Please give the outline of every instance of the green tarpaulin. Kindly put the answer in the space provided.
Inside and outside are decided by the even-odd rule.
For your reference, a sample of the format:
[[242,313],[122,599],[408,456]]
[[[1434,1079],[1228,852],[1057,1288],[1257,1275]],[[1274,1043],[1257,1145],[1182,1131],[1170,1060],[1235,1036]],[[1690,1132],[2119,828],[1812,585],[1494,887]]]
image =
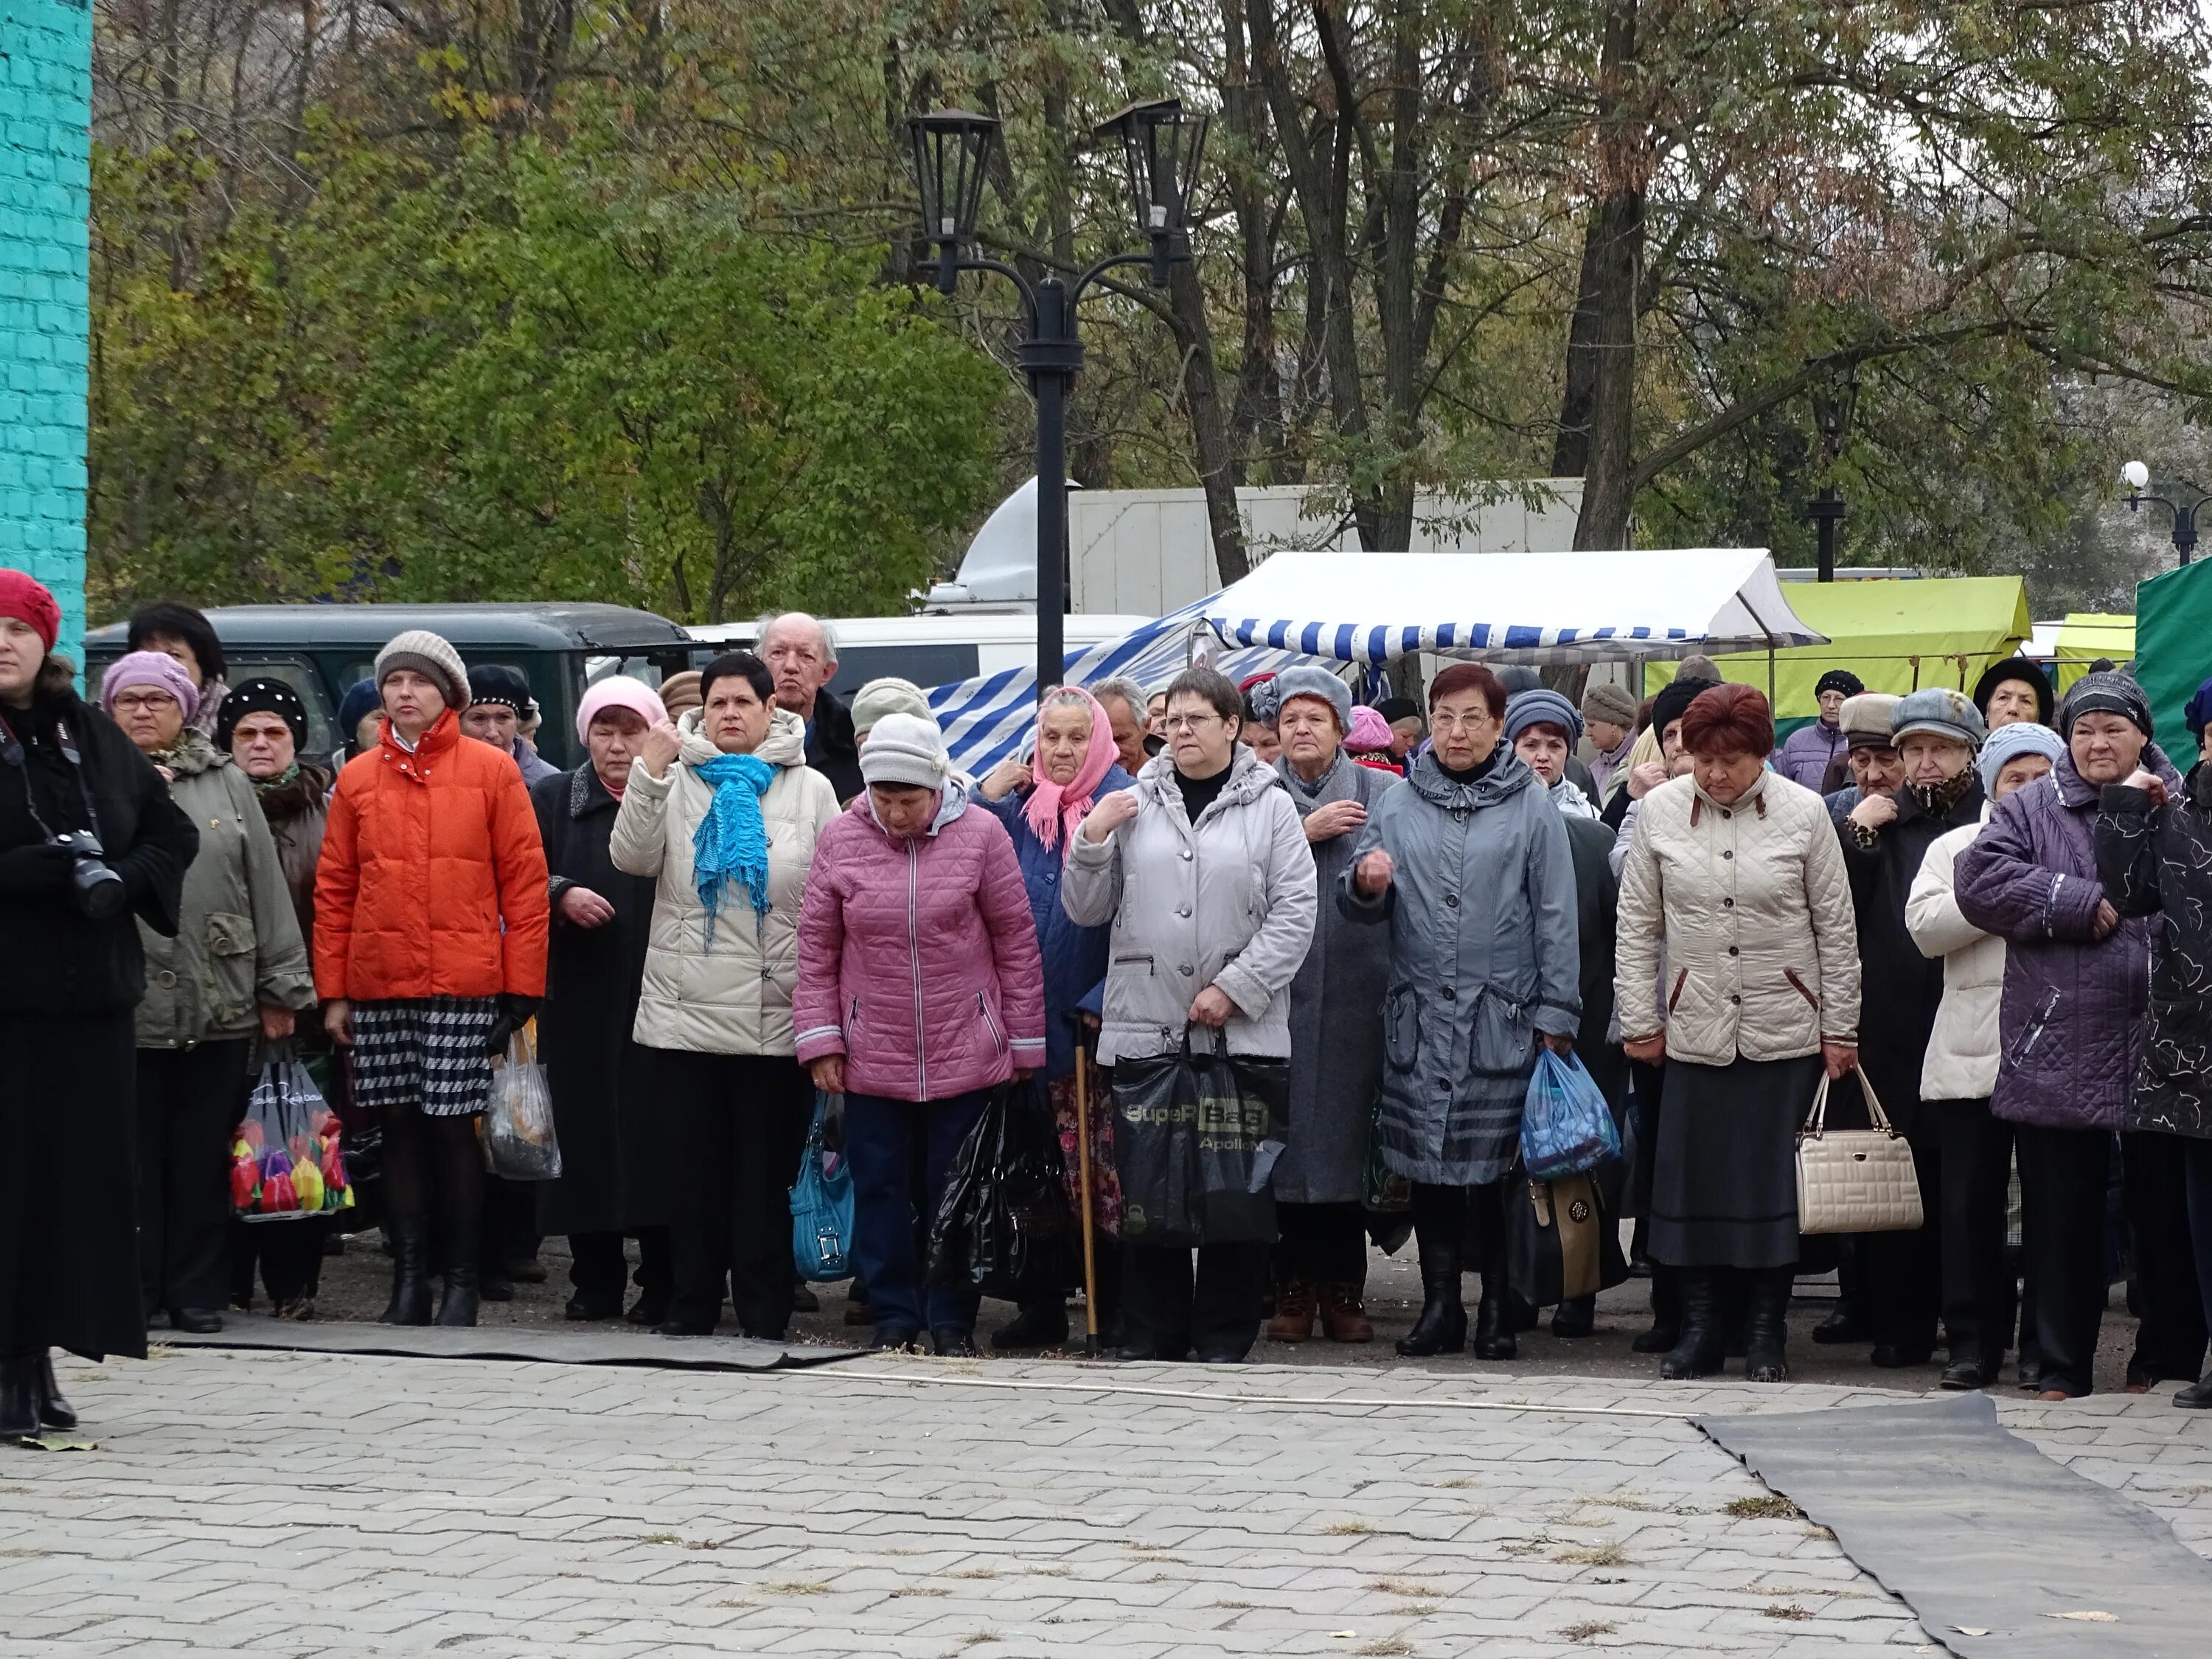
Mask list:
[[[1858,675],[1869,690],[1904,694],[1927,685],[1971,690],[1984,667],[2010,654],[2033,631],[2021,578],[2008,576],[1915,580],[1875,580],[1788,584],[1785,591],[1792,610],[1808,626],[1829,637],[1831,644],[1779,650],[1772,653],[1772,694],[1778,721],[1795,723],[1818,714],[1814,686],[1824,672],[1845,667]],[[1725,679],[1770,690],[1767,653],[1729,655],[1716,659]],[[1674,664],[1653,662],[1646,665],[1644,688],[1647,696],[1673,677]]]
[[2177,765],[2185,771],[2195,761],[2184,722],[2184,708],[2199,684],[2212,675],[2212,561],[2199,561],[2157,575],[2138,586],[2136,635],[2137,675],[2151,701],[2157,739]]

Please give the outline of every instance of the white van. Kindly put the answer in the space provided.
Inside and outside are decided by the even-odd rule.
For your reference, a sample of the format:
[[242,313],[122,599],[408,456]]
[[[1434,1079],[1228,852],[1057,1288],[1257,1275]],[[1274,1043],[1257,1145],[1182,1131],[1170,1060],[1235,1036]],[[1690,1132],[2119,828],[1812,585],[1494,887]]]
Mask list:
[[[869,679],[902,677],[926,689],[1035,665],[1036,648],[1036,619],[1032,615],[974,615],[824,619],[835,636],[839,667],[830,690],[842,701]],[[1154,619],[1131,616],[1070,615],[1064,617],[1064,647],[1072,652],[1120,639]],[[694,666],[702,666],[720,651],[757,648],[758,623],[749,622],[692,626],[687,630],[702,648],[694,652]]]

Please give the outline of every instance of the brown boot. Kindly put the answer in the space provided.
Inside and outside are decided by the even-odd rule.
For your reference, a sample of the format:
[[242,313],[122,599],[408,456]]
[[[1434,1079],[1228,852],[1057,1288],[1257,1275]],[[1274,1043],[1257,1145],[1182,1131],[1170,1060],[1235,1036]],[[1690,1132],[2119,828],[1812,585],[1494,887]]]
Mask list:
[[1266,1323],[1263,1333],[1268,1340],[1288,1343],[1299,1343],[1310,1339],[1315,1333],[1317,1309],[1316,1293],[1312,1283],[1295,1277],[1285,1282],[1278,1291],[1276,1312]]
[[1366,1314],[1356,1285],[1334,1282],[1319,1286],[1320,1320],[1326,1334],[1333,1341],[1342,1343],[1366,1343],[1374,1340],[1375,1330]]

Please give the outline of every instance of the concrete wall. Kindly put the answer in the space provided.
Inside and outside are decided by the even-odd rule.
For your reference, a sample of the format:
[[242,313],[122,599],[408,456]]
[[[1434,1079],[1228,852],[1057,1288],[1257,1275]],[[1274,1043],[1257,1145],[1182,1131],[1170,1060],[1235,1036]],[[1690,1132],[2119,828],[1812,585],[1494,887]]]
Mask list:
[[77,656],[83,625],[88,343],[88,188],[91,15],[84,0],[0,0],[0,566],[27,571],[53,590],[64,612],[62,649]]

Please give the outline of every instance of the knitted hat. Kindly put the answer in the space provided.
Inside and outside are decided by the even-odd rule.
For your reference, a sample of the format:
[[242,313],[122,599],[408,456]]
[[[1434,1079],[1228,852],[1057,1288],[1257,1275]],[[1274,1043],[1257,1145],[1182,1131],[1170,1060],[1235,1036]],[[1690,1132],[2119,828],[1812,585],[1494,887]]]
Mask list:
[[1684,676],[1670,681],[1654,697],[1651,726],[1662,740],[1668,727],[1682,716],[1696,696],[1720,682]]
[[2118,714],[2136,726],[2147,738],[2154,736],[2151,711],[2145,694],[2133,677],[2115,670],[2086,674],[2068,693],[2061,713],[2059,731],[2069,740],[2074,722],[2082,713],[2099,712]]
[[1516,692],[1509,699],[1504,723],[1504,739],[1511,744],[1530,726],[1547,723],[1561,727],[1571,746],[1583,736],[1583,720],[1574,707],[1563,694],[1541,686]]
[[1850,749],[1893,747],[1892,732],[1895,714],[1902,699],[1893,694],[1867,692],[1847,699],[1838,713],[1838,725]]
[[1922,689],[1904,697],[1896,706],[1890,726],[1893,747],[1913,732],[1929,733],[1978,747],[1987,735],[1984,720],[1969,698],[1955,690],[1937,687]]
[[1423,712],[1419,704],[1412,697],[1393,696],[1382,700],[1375,706],[1376,711],[1387,723],[1394,723],[1401,719],[1423,719]]
[[2032,690],[2037,700],[2038,720],[2048,726],[2054,713],[2054,698],[2050,681],[2041,666],[2027,658],[2014,657],[1991,664],[1977,679],[1972,699],[1986,720],[1990,700],[1998,686],[2010,680],[2023,683]]
[[627,709],[637,714],[649,726],[668,717],[660,696],[641,680],[624,675],[614,675],[590,684],[580,700],[575,726],[579,744],[588,744],[588,731],[595,716],[606,709]]
[[481,665],[468,679],[468,706],[495,705],[511,708],[520,719],[526,718],[537,708],[526,680],[519,671],[502,665]]
[[2186,706],[2185,713],[2185,723],[2191,734],[2201,742],[2207,726],[2212,724],[2212,678],[2209,678],[2200,684]]
[[1273,683],[1278,696],[1278,709],[1294,697],[1316,698],[1327,702],[1334,712],[1340,733],[1349,732],[1355,719],[1351,690],[1339,677],[1316,666],[1298,666],[1282,672]]
[[1637,701],[1626,689],[1610,683],[1596,682],[1589,685],[1583,696],[1580,711],[1585,722],[1601,721],[1626,728],[1633,727],[1638,712]]
[[1714,684],[1720,684],[1723,678],[1711,656],[1700,653],[1688,656],[1681,659],[1677,672],[1679,678],[1704,679]]
[[1343,748],[1354,755],[1375,753],[1389,750],[1395,739],[1389,725],[1376,708],[1361,706],[1354,711],[1351,726],[1344,738]]
[[218,714],[214,737],[216,747],[227,752],[232,749],[236,725],[247,715],[260,713],[274,714],[285,721],[296,749],[307,747],[308,726],[306,706],[295,690],[283,679],[260,676],[228,689]]
[[925,691],[905,678],[888,677],[870,681],[860,687],[853,697],[848,709],[856,737],[869,733],[882,717],[893,713],[906,714],[927,720],[933,720]]
[[115,700],[119,692],[133,687],[149,687],[169,693],[178,702],[185,720],[189,722],[199,705],[200,696],[181,662],[162,652],[141,651],[125,654],[106,670],[100,686],[101,708],[112,716]]
[[659,693],[659,699],[672,717],[690,708],[701,707],[703,703],[702,677],[699,671],[688,671],[664,678]]
[[1536,668],[1524,665],[1500,665],[1494,667],[1493,672],[1510,697],[1522,691],[1540,688],[1542,684],[1540,672]]
[[864,781],[870,785],[883,784],[942,789],[951,769],[942,733],[935,720],[902,712],[884,715],[871,730],[869,740],[861,751],[859,763]]
[[38,633],[46,651],[52,652],[58,638],[61,620],[58,605],[51,591],[27,574],[10,569],[0,569],[0,616],[21,621]]
[[338,719],[343,738],[350,741],[362,720],[380,711],[380,702],[378,686],[374,678],[358,680],[349,687],[341,700]]
[[2008,762],[2025,754],[2040,754],[2055,763],[2067,745],[2054,730],[2035,722],[2014,722],[1989,734],[1975,760],[1986,793],[1994,798],[1998,775]]
[[1816,698],[1831,691],[1840,691],[1846,699],[1861,694],[1865,689],[1863,680],[1849,669],[1837,668],[1826,672],[1816,683],[1815,691]]
[[458,653],[447,641],[428,629],[404,630],[388,642],[376,656],[373,677],[379,691],[390,674],[404,668],[424,675],[439,686],[447,706],[458,709],[468,708],[471,700],[470,677]]

